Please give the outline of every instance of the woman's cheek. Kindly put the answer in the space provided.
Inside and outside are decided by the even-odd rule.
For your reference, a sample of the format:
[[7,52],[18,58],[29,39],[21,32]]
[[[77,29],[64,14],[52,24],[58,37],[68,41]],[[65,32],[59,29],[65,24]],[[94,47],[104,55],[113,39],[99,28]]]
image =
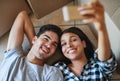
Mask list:
[[62,51],[64,55],[65,53],[65,49],[67,48],[63,47],[62,46]]

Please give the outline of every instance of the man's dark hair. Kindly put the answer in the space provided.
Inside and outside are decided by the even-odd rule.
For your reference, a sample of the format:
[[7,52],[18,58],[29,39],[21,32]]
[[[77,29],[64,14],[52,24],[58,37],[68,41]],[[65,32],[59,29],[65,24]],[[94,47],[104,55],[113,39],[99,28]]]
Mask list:
[[41,26],[38,33],[37,32],[37,37],[38,37],[42,34],[47,31],[52,31],[58,35],[60,37],[61,36],[61,32],[62,32],[61,28],[55,25],[49,24]]

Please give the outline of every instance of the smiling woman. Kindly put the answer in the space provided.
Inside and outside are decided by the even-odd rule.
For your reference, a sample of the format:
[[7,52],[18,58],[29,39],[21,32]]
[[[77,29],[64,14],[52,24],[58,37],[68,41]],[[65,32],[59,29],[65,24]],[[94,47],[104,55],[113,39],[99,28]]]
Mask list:
[[[93,0],[88,4],[84,4],[78,7],[78,13],[86,18],[82,20],[86,23],[93,23],[94,27],[96,30],[98,34],[98,42],[97,51],[95,51],[91,42],[85,34],[79,28],[75,27],[71,27],[63,31],[60,40],[61,38],[61,50],[63,55],[65,56],[66,60],[64,60],[61,61],[55,64],[55,66],[61,70],[64,76],[65,80],[66,81],[97,81],[110,81],[112,77],[112,73],[116,70],[117,64],[117,62],[115,56],[111,51],[111,47],[109,41],[108,33],[106,27],[104,12],[104,8],[102,4],[101,4],[99,0]],[[68,60],[67,64],[66,61],[67,59]]]

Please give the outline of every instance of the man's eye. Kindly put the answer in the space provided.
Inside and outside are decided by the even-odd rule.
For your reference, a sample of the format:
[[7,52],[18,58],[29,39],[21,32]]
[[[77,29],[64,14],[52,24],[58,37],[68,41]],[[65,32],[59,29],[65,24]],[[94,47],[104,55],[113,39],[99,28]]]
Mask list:
[[48,38],[44,38],[44,40],[48,41]]
[[52,44],[56,47],[57,47],[57,44],[55,43]]

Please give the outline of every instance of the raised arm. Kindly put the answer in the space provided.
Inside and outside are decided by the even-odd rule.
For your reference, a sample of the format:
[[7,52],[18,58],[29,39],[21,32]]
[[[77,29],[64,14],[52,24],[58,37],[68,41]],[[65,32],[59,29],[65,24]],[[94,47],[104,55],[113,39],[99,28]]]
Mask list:
[[21,46],[23,42],[24,36],[24,34],[26,34],[28,38],[28,41],[29,39],[31,46],[32,44],[32,39],[35,35],[35,31],[34,30],[33,25],[26,11],[21,11],[16,18],[11,29],[8,41],[7,50],[14,48],[18,46]]
[[110,51],[111,53],[110,49],[110,45],[108,35],[106,28],[104,16],[104,8],[100,2],[98,1],[100,0],[92,0],[92,2],[88,5],[83,5],[78,9],[80,13],[81,14],[89,18],[84,19],[84,22],[88,23],[92,22],[94,24],[96,31],[97,29],[98,35],[98,53],[97,51],[98,55],[98,59],[102,61],[104,61],[110,58],[111,54]]

